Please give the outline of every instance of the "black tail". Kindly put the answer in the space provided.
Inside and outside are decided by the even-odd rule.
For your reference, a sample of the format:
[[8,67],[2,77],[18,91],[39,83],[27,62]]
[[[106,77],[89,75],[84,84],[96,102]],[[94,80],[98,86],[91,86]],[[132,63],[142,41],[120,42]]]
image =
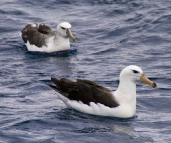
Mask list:
[[59,80],[55,78],[51,77],[51,81],[56,85],[50,84],[47,85],[56,91],[59,92],[58,88]]
[[51,77],[51,81],[56,85],[60,84],[59,83],[59,80],[56,78]]

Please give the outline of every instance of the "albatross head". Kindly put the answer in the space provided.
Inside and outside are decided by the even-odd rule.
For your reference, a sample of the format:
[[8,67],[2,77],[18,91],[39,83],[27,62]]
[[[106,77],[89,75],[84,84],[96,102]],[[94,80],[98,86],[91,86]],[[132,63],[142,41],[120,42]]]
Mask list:
[[149,85],[154,88],[158,87],[157,86],[154,82],[148,79],[143,72],[142,69],[137,66],[133,65],[129,65],[131,66],[128,66],[121,71],[120,76],[120,81],[124,80],[127,81],[131,81],[135,83],[135,82],[140,80],[142,82]]
[[61,35],[62,37],[67,38],[69,37],[70,38],[75,42],[76,42],[76,38],[72,35],[72,33],[70,29],[71,28],[71,24],[70,24],[67,22],[64,22],[60,23],[57,27],[57,33]]

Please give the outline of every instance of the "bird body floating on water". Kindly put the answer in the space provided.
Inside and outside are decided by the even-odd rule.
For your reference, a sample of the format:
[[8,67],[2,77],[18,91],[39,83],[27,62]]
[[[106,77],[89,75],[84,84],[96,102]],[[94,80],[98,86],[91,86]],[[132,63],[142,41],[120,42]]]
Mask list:
[[42,24],[38,25],[37,23],[33,24],[29,24],[21,31],[22,35],[22,38],[29,52],[30,51],[44,52],[48,53],[60,51],[69,50],[70,48],[70,43],[69,38],[70,38],[75,42],[76,42],[76,38],[72,35],[71,29],[70,31],[71,26],[72,25],[67,22],[61,22],[56,28],[56,32],[53,32],[49,26]]
[[120,74],[120,82],[117,90],[113,92],[110,90],[106,88],[101,86],[90,80],[78,79],[74,82],[68,79],[64,78],[63,78],[59,80],[55,78],[51,78],[51,81],[55,84],[49,84],[49,86],[53,89],[58,92],[58,95],[61,100],[65,103],[67,107],[76,109],[77,110],[88,114],[104,116],[109,116],[123,118],[129,118],[134,116],[136,112],[136,82],[140,80],[141,81],[146,84],[150,85],[151,87],[156,88],[156,84],[147,78],[139,67],[134,65],[130,65],[122,70]]

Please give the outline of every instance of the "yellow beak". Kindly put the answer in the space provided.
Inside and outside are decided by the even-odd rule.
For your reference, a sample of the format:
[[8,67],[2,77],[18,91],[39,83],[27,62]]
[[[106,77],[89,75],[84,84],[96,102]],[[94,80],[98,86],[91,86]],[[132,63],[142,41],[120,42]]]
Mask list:
[[68,37],[70,38],[75,42],[76,42],[76,38],[72,35],[72,33],[70,29],[67,29],[67,33],[66,31]]
[[149,85],[150,86],[154,88],[158,87],[157,86],[154,82],[150,80],[143,74],[142,74],[140,78],[140,81],[144,83]]

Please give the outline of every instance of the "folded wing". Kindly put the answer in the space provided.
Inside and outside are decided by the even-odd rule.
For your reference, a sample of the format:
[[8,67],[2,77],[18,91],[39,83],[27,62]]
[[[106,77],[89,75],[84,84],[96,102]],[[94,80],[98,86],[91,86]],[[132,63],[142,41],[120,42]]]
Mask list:
[[46,39],[47,37],[55,35],[52,30],[48,26],[40,24],[41,25],[35,24],[29,24],[21,31],[22,33],[22,38],[25,43],[27,43],[28,40],[30,44],[33,45],[34,45],[40,48],[43,46],[47,46],[46,43]]
[[99,85],[94,82],[89,80],[77,79],[77,81],[75,82],[65,78],[63,78],[59,80],[55,78],[51,78],[52,82],[56,85],[49,84],[50,87],[59,93],[71,100],[81,101],[81,102],[85,104],[90,105],[90,102],[99,103],[109,107],[116,107],[120,105],[115,101],[114,97],[109,89],[106,88]]

